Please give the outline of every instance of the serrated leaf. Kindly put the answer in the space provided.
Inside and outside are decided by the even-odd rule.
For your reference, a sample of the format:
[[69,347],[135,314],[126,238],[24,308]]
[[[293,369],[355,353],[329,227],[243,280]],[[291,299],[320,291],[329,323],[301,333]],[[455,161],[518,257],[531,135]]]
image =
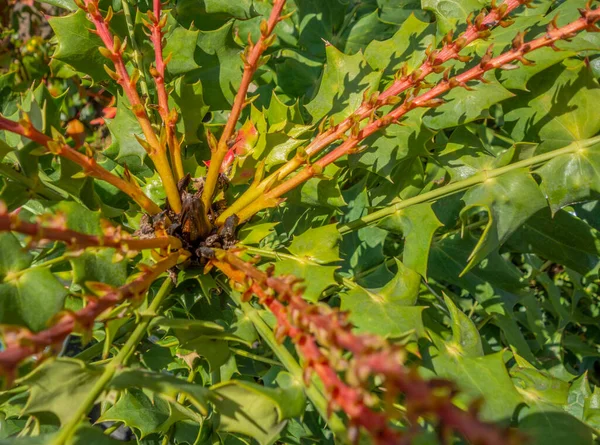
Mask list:
[[123,165],[126,164],[133,174],[137,174],[144,170],[143,163],[147,154],[145,150],[137,141],[136,136],[145,139],[139,123],[132,112],[127,106],[126,99],[122,96],[117,97],[117,111],[114,119],[107,120],[107,127],[112,134],[111,144],[105,152],[108,157]]
[[469,257],[469,262],[461,274],[463,274],[504,243],[527,219],[546,206],[546,202],[536,183],[527,170],[515,170],[504,175],[489,179],[483,183],[468,190],[463,199],[465,206],[460,215],[463,223],[467,224],[471,217],[483,211],[488,215],[488,221],[477,245]]
[[303,298],[316,303],[320,298],[324,290],[331,286],[336,285],[337,282],[334,276],[337,266],[327,266],[315,264],[307,264],[306,262],[293,259],[285,259],[275,263],[275,273],[278,275],[292,275],[303,280],[302,284],[305,288],[302,294]]
[[[37,331],[44,329],[47,325],[48,321],[62,309],[66,297],[68,293],[64,286],[57,280],[47,268],[40,267],[29,269],[33,257],[28,253],[24,252],[22,246],[12,233],[1,233],[0,238],[0,277],[4,277],[4,282],[0,284],[0,323],[7,324],[24,325],[32,330]],[[17,278],[11,278],[11,274],[19,273]]]
[[427,151],[426,146],[435,133],[422,125],[422,117],[426,110],[422,109],[411,115],[399,125],[392,126],[377,134],[365,139],[364,144],[368,148],[358,154],[350,155],[349,163],[352,168],[362,168],[379,175],[393,182],[398,180],[393,173],[399,163],[411,157],[426,155]]
[[140,390],[133,389],[122,393],[117,402],[102,414],[99,421],[109,421],[122,422],[137,432],[140,439],[154,433],[166,433],[173,424],[178,421],[186,418],[182,413],[174,409],[173,405],[168,403],[159,397],[153,397],[152,399]]
[[[365,48],[364,57],[372,68],[383,72],[387,75],[394,74],[400,67],[403,63],[407,63],[408,71],[412,71],[420,66],[425,56],[424,52],[427,47],[434,42],[433,25],[427,22],[421,21],[415,15],[411,14],[403,21],[401,26],[395,34],[389,39],[381,41],[374,40]],[[393,0],[378,0],[381,1],[388,1],[392,4]],[[398,5],[399,9],[404,6]]]
[[400,261],[396,260],[398,271],[391,281],[381,288],[377,289],[368,289],[357,286],[341,296],[341,309],[350,311],[350,319],[359,331],[371,333],[392,338],[399,337],[413,330],[419,337],[424,333],[424,329],[421,315],[425,307],[415,306],[420,286],[420,275],[403,265]]
[[383,220],[378,226],[384,229],[403,234],[405,241],[403,255],[403,261],[406,266],[422,275],[424,278],[427,274],[427,266],[429,258],[429,253],[435,232],[444,225],[438,219],[430,204],[424,203],[398,211],[389,217]]
[[201,31],[198,37],[195,55],[195,61],[201,68],[188,73],[187,78],[193,83],[201,79],[204,94],[204,102],[213,110],[222,110],[229,109],[239,86],[242,75],[242,62],[239,56],[240,49],[232,37],[232,24],[229,23],[214,31]]
[[103,67],[107,60],[98,52],[98,47],[103,46],[101,39],[89,30],[93,29],[93,25],[86,17],[86,13],[80,9],[74,13],[61,17],[53,17],[48,20],[57,38],[58,45],[53,57],[58,60],[70,65],[78,71],[90,75],[96,82],[107,80],[108,76]]
[[200,136],[203,132],[203,121],[209,108],[203,101],[203,91],[201,82],[197,82],[193,84],[185,83],[184,78],[175,79],[173,92],[169,96],[175,104],[181,117],[177,124],[178,131],[185,135],[185,144],[192,144],[200,142]]
[[363,92],[367,90],[374,92],[377,88],[380,78],[380,73],[372,70],[369,66],[361,53],[350,56],[344,54],[330,44],[326,49],[327,61],[318,92],[313,100],[307,104],[306,108],[315,122],[326,116],[337,123],[347,117],[360,106],[363,100]]
[[553,159],[535,172],[543,179],[540,187],[548,199],[553,213],[557,212],[565,206],[589,200],[597,199],[600,195],[600,143],[587,148],[582,148],[574,153],[561,155]]
[[421,0],[421,8],[432,11],[435,16],[438,29],[438,34],[442,35],[455,28],[458,22],[464,23],[469,14],[478,12],[482,7],[486,5],[486,2],[481,0]]
[[445,343],[448,350],[463,356],[472,357],[479,357],[484,355],[481,338],[476,326],[454,303],[447,295],[444,295],[444,300],[449,311],[451,320],[452,339],[452,343]]
[[519,430],[531,438],[532,445],[559,445],[567,442],[572,445],[591,445],[594,443],[591,429],[571,415],[557,411],[551,412],[540,412],[531,414],[525,417],[519,424]]
[[113,389],[122,390],[132,388],[144,388],[161,395],[161,397],[168,401],[175,402],[180,393],[186,395],[186,400],[190,401],[201,413],[205,414],[207,410],[210,391],[205,387],[179,379],[174,376],[134,369],[126,369],[118,372],[116,376],[111,380],[110,385]]
[[600,253],[600,234],[586,223],[567,212],[562,210],[552,216],[548,208],[541,210],[534,215],[508,238],[507,244],[511,250],[524,253],[534,253],[539,256],[574,269],[580,273],[585,274],[596,267],[599,261]]
[[89,366],[79,360],[64,358],[48,360],[19,382],[30,389],[30,394],[23,413],[31,414],[48,412],[56,415],[62,425],[66,424],[75,413],[74,406],[78,406],[83,402],[102,373],[101,369]]
[[432,360],[436,375],[442,378],[447,378],[457,383],[462,392],[458,399],[468,403],[483,397],[484,403],[480,412],[482,418],[492,421],[505,421],[511,418],[515,410],[523,401],[512,382],[502,359],[503,352],[478,357],[468,357],[454,356],[447,354],[440,354]]
[[122,286],[125,282],[127,277],[127,262],[123,260],[119,261],[114,261],[115,249],[109,249],[105,248],[96,252],[86,252],[76,257],[70,259],[73,270],[73,283],[82,284],[89,281],[100,282],[116,287]]
[[534,78],[531,83],[530,93],[521,93],[516,97],[504,103],[505,117],[506,123],[505,127],[515,141],[541,141],[538,152],[546,152],[595,135],[600,129],[600,122],[588,118],[595,111],[595,107],[600,99],[600,88],[595,81],[588,67],[573,68],[569,69],[561,65],[557,65],[545,71]]
[[239,433],[254,438],[261,444],[271,444],[278,438],[286,423],[285,420],[294,417],[300,416],[304,410],[305,402],[302,383],[296,380],[289,374],[285,372],[280,372],[277,377],[278,387],[273,388],[239,380],[233,380],[211,387],[216,396],[214,403],[220,415],[220,422],[217,429],[221,431]]
[[472,86],[473,91],[468,91],[462,88],[455,88],[443,97],[446,103],[428,112],[423,118],[423,122],[430,128],[434,130],[440,130],[471,122],[489,116],[488,109],[495,104],[515,96],[498,82],[493,71],[484,76],[488,83],[480,83]]

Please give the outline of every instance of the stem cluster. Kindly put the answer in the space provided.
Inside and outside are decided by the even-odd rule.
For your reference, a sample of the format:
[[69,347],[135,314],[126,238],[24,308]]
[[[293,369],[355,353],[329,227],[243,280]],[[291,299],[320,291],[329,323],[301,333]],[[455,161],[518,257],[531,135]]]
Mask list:
[[[274,336],[281,341],[290,337],[304,360],[305,380],[308,385],[312,373],[317,374],[322,381],[330,398],[329,410],[342,410],[350,420],[349,437],[357,441],[360,428],[368,432],[377,444],[409,444],[418,427],[417,420],[422,417],[435,418],[444,435],[455,430],[472,443],[494,445],[505,445],[518,439],[509,432],[478,420],[476,405],[468,411],[461,410],[451,402],[457,390],[450,382],[440,380],[423,380],[416,370],[405,366],[406,353],[402,348],[391,345],[381,337],[365,334],[359,335],[352,333],[352,327],[347,318],[347,314],[320,304],[311,305],[302,298],[302,292],[295,277],[274,277],[271,270],[262,272],[230,251],[217,251],[210,264],[225,273],[233,282],[243,286],[245,300],[256,294],[260,303],[269,309],[278,321]],[[401,432],[392,428],[388,420],[397,416],[393,405],[401,395],[404,399],[407,409],[408,432]],[[370,395],[370,387],[375,378],[381,378],[386,406],[384,411],[377,409],[378,401]]]

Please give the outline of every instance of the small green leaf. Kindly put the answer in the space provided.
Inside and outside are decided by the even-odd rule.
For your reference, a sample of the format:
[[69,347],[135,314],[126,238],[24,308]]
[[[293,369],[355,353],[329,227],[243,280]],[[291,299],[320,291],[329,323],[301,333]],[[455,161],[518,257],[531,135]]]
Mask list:
[[300,258],[323,264],[339,261],[339,245],[341,237],[335,224],[309,229],[300,235],[294,237],[288,249],[293,254]]
[[305,401],[302,383],[296,380],[286,372],[280,372],[277,377],[278,387],[273,388],[239,380],[231,380],[210,388],[215,394],[214,404],[220,416],[220,422],[216,430],[242,434],[254,438],[262,445],[267,445],[272,443],[278,438],[286,423],[286,419],[300,416],[304,410]]
[[483,211],[488,214],[488,221],[477,245],[469,257],[469,261],[462,274],[466,272],[505,242],[513,232],[519,228],[528,218],[547,205],[546,200],[528,171],[524,170],[515,170],[504,175],[489,179],[483,183],[468,190],[463,199],[465,206],[460,215],[463,223],[467,224],[471,217]]
[[479,357],[484,355],[481,338],[476,326],[463,312],[458,309],[454,303],[448,296],[444,295],[444,300],[450,313],[452,334],[452,344],[446,344],[447,348],[464,356],[471,357]]
[[305,106],[315,122],[320,120],[326,116],[333,119],[336,124],[347,117],[360,106],[363,100],[363,92],[367,90],[372,92],[376,91],[380,78],[380,73],[371,70],[362,54],[358,53],[352,56],[345,55],[333,46],[329,44],[326,49],[327,55],[327,62],[319,90],[316,97]]
[[30,388],[29,398],[23,412],[29,414],[43,413],[47,412],[56,415],[62,426],[67,423],[75,413],[74,407],[77,407],[84,402],[90,391],[102,373],[101,369],[89,366],[79,360],[63,358],[46,361],[18,383]]
[[399,337],[413,330],[419,337],[424,333],[424,329],[421,315],[425,307],[415,306],[419,290],[421,277],[416,273],[404,266],[400,261],[396,260],[398,271],[391,281],[381,288],[377,289],[367,289],[357,286],[341,296],[341,309],[350,311],[350,319],[359,331],[372,333],[386,337]]

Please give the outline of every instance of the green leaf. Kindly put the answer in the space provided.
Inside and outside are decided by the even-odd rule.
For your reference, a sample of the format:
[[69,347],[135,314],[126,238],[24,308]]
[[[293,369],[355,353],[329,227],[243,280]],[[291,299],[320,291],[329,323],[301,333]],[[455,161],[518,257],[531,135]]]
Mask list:
[[444,300],[450,313],[452,334],[452,344],[447,343],[446,348],[462,356],[473,357],[479,357],[484,355],[481,338],[476,326],[463,312],[458,309],[454,303],[448,296],[444,295]]
[[514,96],[514,94],[509,91],[498,82],[493,71],[484,76],[488,83],[480,83],[472,86],[473,92],[462,88],[455,88],[443,97],[446,103],[428,112],[423,118],[423,122],[430,128],[434,130],[439,130],[453,127],[458,125],[467,123],[490,116],[488,110],[491,106]]
[[195,61],[201,68],[188,73],[187,77],[193,82],[201,80],[204,93],[204,102],[213,110],[224,110],[229,108],[233,101],[241,80],[243,65],[239,55],[240,49],[232,37],[232,24],[229,23],[214,31],[201,31],[198,37],[195,55]]
[[177,130],[185,136],[185,143],[192,144],[200,142],[200,138],[203,133],[203,121],[209,108],[203,101],[203,91],[201,82],[197,82],[193,84],[185,83],[184,78],[177,78],[173,85],[174,87],[172,94],[171,92],[170,97],[175,104],[181,117],[177,124]]
[[542,258],[546,258],[585,274],[596,267],[599,261],[600,251],[600,234],[583,221],[564,210],[558,211],[553,217],[547,208],[539,211],[512,234],[507,243],[511,251],[526,253],[534,253]]
[[503,175],[486,181],[468,190],[463,199],[465,206],[460,215],[463,223],[467,224],[473,216],[483,211],[488,214],[488,220],[480,239],[475,248],[469,257],[469,261],[462,273],[466,272],[505,242],[527,219],[546,206],[546,202],[536,183],[527,170],[515,170]]
[[7,274],[20,271],[30,266],[33,260],[33,256],[23,248],[21,244],[13,234],[9,233],[0,233],[0,276],[4,279]]
[[481,8],[485,6],[487,2],[480,0],[421,0],[421,8],[432,11],[435,15],[438,29],[438,34],[442,35],[446,33],[450,30],[454,30],[458,22],[464,23],[469,14],[478,12]]
[[[425,56],[425,50],[430,44],[434,43],[435,38],[432,31],[433,25],[428,22],[419,20],[415,15],[412,14],[403,21],[401,26],[391,39],[381,41],[373,40],[365,49],[364,56],[371,67],[376,70],[382,71],[387,75],[394,74],[400,67],[403,63],[407,63],[409,72],[419,67],[422,63]],[[382,0],[385,1],[394,1],[392,0]]]
[[78,10],[75,13],[60,17],[53,17],[48,20],[56,36],[58,44],[53,56],[56,59],[72,66],[78,71],[90,75],[96,82],[107,80],[108,76],[103,67],[107,60],[102,56],[98,50],[99,47],[103,46],[101,39],[89,30],[94,29],[92,24],[86,17],[86,13],[82,10]]
[[261,444],[271,444],[278,438],[286,423],[286,419],[300,416],[304,410],[305,402],[302,383],[296,380],[289,374],[283,371],[278,374],[276,381],[279,386],[274,388],[239,380],[231,380],[215,386],[210,389],[216,394],[214,401],[217,412],[221,415],[217,430],[222,431],[242,434],[254,438]]
[[29,388],[30,394],[24,409],[25,414],[50,413],[55,415],[63,426],[76,414],[74,408],[81,405],[102,373],[101,369],[89,366],[79,360],[63,358],[46,361],[18,383]]
[[466,404],[481,398],[485,401],[480,411],[482,418],[492,421],[505,421],[511,418],[515,410],[523,401],[512,382],[502,359],[503,352],[478,357],[462,357],[458,355],[441,354],[433,358],[433,365],[437,376],[450,379],[456,382],[462,393],[457,397]]
[[185,381],[169,375],[133,369],[126,369],[118,372],[116,376],[111,380],[110,385],[113,389],[122,390],[132,388],[140,388],[147,389],[159,395],[167,401],[176,402],[178,394],[185,394],[187,400],[204,415],[207,411],[210,391],[202,386]]
[[589,69],[585,67],[574,69],[569,69],[561,65],[557,65],[541,73],[532,80],[530,94],[522,93],[504,104],[506,123],[505,127],[515,141],[542,141],[537,152],[546,152],[595,135],[600,129],[600,122],[589,118],[600,98],[600,90]]
[[234,2],[230,2],[219,0],[182,0],[177,2],[175,13],[176,17],[187,27],[193,22],[195,26],[203,30],[214,29],[223,25],[232,18],[241,19],[249,19],[251,16],[252,0],[242,0]]
[[400,261],[396,260],[398,271],[392,280],[383,287],[378,289],[368,289],[357,286],[341,296],[341,309],[350,311],[350,320],[355,325],[359,332],[368,332],[386,337],[399,337],[413,330],[419,337],[424,333],[424,329],[421,314],[425,307],[415,306],[419,290],[421,277],[416,273],[404,266]]
[[135,175],[144,170],[143,163],[147,154],[145,150],[138,142],[135,136],[145,139],[141,128],[132,111],[128,108],[126,100],[122,95],[117,98],[117,112],[114,119],[107,120],[107,126],[112,135],[111,144],[109,148],[104,152],[107,156],[122,165],[126,164],[131,171]]
[[339,261],[339,245],[341,237],[335,224],[309,229],[300,235],[294,237],[288,249],[293,254],[301,259],[304,259],[318,263],[323,264]]
[[89,281],[96,282],[101,282],[116,287],[122,286],[125,282],[127,277],[127,262],[123,260],[115,262],[114,257],[117,250],[104,248],[95,252],[91,252],[87,251],[79,256],[70,259],[73,270],[73,283],[80,284],[84,284]]
[[168,73],[173,76],[182,75],[199,67],[194,58],[199,32],[187,29],[174,23],[169,23],[169,27],[170,31],[166,33],[164,37],[166,44],[163,49],[163,53],[165,57],[172,56],[166,68]]
[[317,302],[320,298],[324,290],[331,286],[336,285],[335,272],[338,266],[327,266],[316,264],[310,264],[305,261],[294,259],[285,259],[275,263],[275,273],[278,275],[291,275],[303,280],[302,285],[306,287],[303,293],[303,298],[312,302]]
[[519,424],[519,430],[531,438],[531,445],[558,445],[568,443],[571,445],[591,445],[594,443],[591,430],[584,424],[572,416],[561,412],[543,412],[527,415]]
[[535,172],[543,179],[540,186],[547,198],[553,213],[557,212],[563,207],[580,202],[596,199],[600,196],[600,143],[591,147],[579,149],[576,153],[562,155],[553,159]]
[[57,280],[47,268],[40,267],[29,269],[32,262],[31,254],[24,252],[22,246],[14,235],[10,233],[1,233],[0,238],[0,278],[4,278],[4,283],[0,282],[0,323],[9,324],[22,324],[35,332],[44,329],[51,318],[63,308],[64,301],[68,293],[64,286]]
[[77,10],[77,6],[73,0],[44,0],[39,3],[50,4],[48,5],[54,6],[71,11]]
[[395,183],[399,178],[392,174],[400,162],[408,158],[427,154],[427,144],[433,138],[434,133],[422,124],[422,116],[427,110],[423,109],[411,114],[401,125],[392,126],[377,134],[365,139],[364,144],[368,148],[358,154],[350,155],[349,163],[352,168],[362,168],[379,175]]
[[430,204],[426,203],[406,208],[398,211],[389,217],[380,222],[378,227],[398,233],[403,234],[405,241],[403,256],[403,262],[409,268],[416,271],[424,277],[427,275],[427,266],[429,259],[429,254],[431,245],[435,233],[443,224],[438,219]]
[[377,88],[380,78],[380,73],[372,70],[361,53],[350,56],[342,53],[332,45],[326,47],[327,61],[318,92],[313,100],[305,106],[315,122],[327,117],[338,123],[349,115],[359,107],[363,100],[363,93],[367,90],[374,92]]
[[175,422],[186,418],[181,412],[176,410],[173,405],[158,397],[151,398],[143,392],[139,390],[132,389],[121,394],[118,401],[101,415],[98,421],[104,422],[108,421],[121,422],[136,431],[140,440],[154,433],[166,433]]

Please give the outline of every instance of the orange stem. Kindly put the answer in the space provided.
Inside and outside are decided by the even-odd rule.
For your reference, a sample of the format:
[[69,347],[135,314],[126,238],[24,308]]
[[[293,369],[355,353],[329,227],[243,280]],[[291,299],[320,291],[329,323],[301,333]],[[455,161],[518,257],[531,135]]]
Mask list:
[[210,210],[214,193],[218,179],[222,163],[228,151],[230,140],[232,139],[235,128],[245,103],[249,86],[255,73],[259,66],[260,59],[265,50],[272,44],[273,34],[274,28],[281,19],[281,13],[287,0],[275,0],[269,19],[261,24],[261,35],[257,43],[248,47],[244,59],[244,70],[241,84],[236,95],[232,109],[216,148],[212,153],[209,167],[203,191],[202,200],[206,211]]
[[16,122],[10,120],[0,115],[0,130],[5,130],[25,137],[47,148],[51,152],[61,157],[68,159],[82,167],[85,173],[92,177],[103,180],[127,194],[147,212],[153,215],[161,212],[160,207],[148,198],[137,184],[125,180],[117,176],[100,166],[93,157],[89,157],[75,150],[66,144],[54,141],[49,137],[32,127],[28,121]]

